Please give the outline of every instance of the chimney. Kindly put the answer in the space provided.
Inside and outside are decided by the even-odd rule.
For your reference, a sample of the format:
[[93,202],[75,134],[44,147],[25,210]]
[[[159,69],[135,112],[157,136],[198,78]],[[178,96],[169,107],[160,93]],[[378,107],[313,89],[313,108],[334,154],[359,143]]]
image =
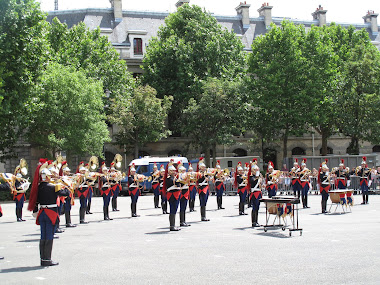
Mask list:
[[114,16],[116,24],[121,22],[123,17],[122,14],[122,0],[110,0],[111,6],[112,7],[114,11]]
[[237,11],[237,15],[241,15],[241,20],[243,25],[243,29],[248,29],[250,24],[249,13],[249,9],[251,5],[246,3],[246,1],[243,2],[245,3],[241,2],[240,2],[239,6],[234,9]]
[[265,18],[264,19],[265,27],[268,29],[272,21],[272,18],[271,11],[273,7],[274,6],[269,6],[269,3],[263,3],[261,7],[256,11],[258,11],[260,16]]
[[365,23],[370,23],[370,27],[372,32],[372,35],[378,35],[379,30],[378,27],[377,20],[377,16],[380,14],[375,14],[373,10],[369,10],[365,16],[363,18]]
[[175,4],[177,9],[181,6],[187,3],[188,5],[190,1],[191,0],[180,0]]
[[316,10],[316,11],[312,13],[313,19],[314,20],[318,20],[319,22],[319,26],[321,27],[325,25],[326,25],[327,21],[326,20],[326,16],[327,10],[324,10],[322,6],[320,4],[319,6]]

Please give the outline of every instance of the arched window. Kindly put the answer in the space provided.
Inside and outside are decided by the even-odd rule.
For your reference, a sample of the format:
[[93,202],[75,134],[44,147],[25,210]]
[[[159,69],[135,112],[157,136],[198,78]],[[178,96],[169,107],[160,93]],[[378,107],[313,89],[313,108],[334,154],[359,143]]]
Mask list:
[[[331,147],[327,147],[327,154],[333,154],[333,149]],[[320,154],[322,154],[322,148],[320,148]]]
[[150,156],[150,154],[148,152],[144,151],[139,151],[138,156],[141,157]]
[[180,150],[176,149],[172,150],[168,152],[168,156],[182,156],[182,152]]
[[233,152],[233,156],[238,157],[248,156],[247,155],[247,151],[243,149],[239,148],[235,149]]
[[277,166],[277,154],[276,150],[269,148],[265,148],[263,151],[263,158],[264,164],[266,164],[267,165],[269,161],[272,161],[276,170]]
[[380,152],[380,145],[375,145],[374,147],[373,145],[372,151],[375,152]]
[[142,39],[140,38],[134,38],[133,42],[134,48],[134,55],[143,55],[143,50]]
[[305,149],[304,149],[300,147],[296,147],[292,149],[292,155],[305,155],[306,153]]

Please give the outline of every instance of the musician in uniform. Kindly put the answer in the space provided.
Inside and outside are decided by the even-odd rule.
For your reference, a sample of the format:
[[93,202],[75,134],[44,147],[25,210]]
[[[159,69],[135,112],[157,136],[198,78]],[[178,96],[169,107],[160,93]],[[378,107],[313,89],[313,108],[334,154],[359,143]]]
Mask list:
[[[66,228],[71,227],[76,227],[76,225],[71,223],[71,208],[73,204],[74,206],[74,192],[73,194],[74,189],[69,189],[71,188],[67,187],[68,190],[70,190],[69,196],[65,197],[64,206],[65,217],[66,223]],[[70,180],[69,175],[70,177],[70,169],[68,166],[67,161],[63,161],[62,164],[60,172],[60,176],[61,176],[63,180]]]
[[[55,181],[58,181],[60,178],[59,173],[59,169],[57,169],[55,162],[51,161],[53,160],[48,160],[48,165],[47,167],[51,174],[51,179]],[[63,206],[65,199],[65,197],[61,196],[59,196],[56,202],[57,204],[57,212],[59,216],[60,216],[62,212]],[[64,230],[60,228],[60,220],[59,218],[55,224],[55,233],[62,233],[65,231]]]
[[131,209],[132,217],[139,217],[139,215],[137,215],[137,204],[138,198],[140,194],[139,183],[143,181],[139,181],[136,172],[135,166],[136,165],[132,164],[129,169],[128,178],[128,184],[129,192],[131,199]]
[[216,198],[217,200],[218,210],[221,209],[226,209],[222,207],[222,199],[225,188],[224,185],[224,177],[225,179],[224,173],[221,169],[220,162],[218,159],[215,168],[216,168],[215,181]]
[[192,225],[186,223],[186,210],[189,198],[190,193],[189,192],[189,180],[190,176],[186,173],[186,168],[184,167],[182,162],[178,162],[177,166],[178,170],[178,172],[176,182],[177,185],[180,189],[181,194],[180,199],[180,226],[183,227],[187,227]]
[[69,190],[65,189],[60,189],[59,185],[50,184],[51,178],[51,174],[47,167],[47,163],[45,159],[40,159],[40,162],[35,171],[28,208],[29,211],[34,211],[39,203],[40,207],[36,220],[36,224],[40,225],[41,230],[40,245],[39,243],[41,266],[51,266],[58,265],[58,263],[51,260],[54,233],[55,225],[59,219],[56,200],[58,196],[69,196]]
[[326,161],[322,163],[319,170],[318,181],[320,185],[320,192],[322,199],[321,203],[322,209],[322,213],[327,213],[327,201],[329,196],[330,184],[330,176],[329,169],[327,165],[327,159],[324,160]]
[[[27,165],[25,159],[21,159],[19,164],[15,169],[14,175],[16,176],[15,185],[15,190],[13,193],[13,200],[15,201],[16,205],[16,217],[18,222],[26,221],[22,218],[22,216],[23,206],[26,198],[25,193],[30,183],[26,181],[22,176],[27,175]],[[22,187],[24,183],[27,183],[25,189]],[[20,182],[22,181],[23,183]]]
[[189,162],[188,172],[190,176],[189,191],[190,195],[189,202],[189,208],[190,212],[194,212],[195,210],[195,202],[197,190],[196,185],[196,179],[192,165]]
[[[88,180],[88,184],[87,182],[88,188],[88,193],[86,203],[87,203],[86,210],[86,214],[92,214],[94,213],[90,212],[92,199],[93,193],[93,182],[92,180]],[[83,167],[87,168],[88,173],[90,171],[90,167],[89,164],[85,164],[85,166]]]
[[361,166],[357,167],[356,171],[356,175],[360,177],[360,187],[362,191],[363,202],[360,204],[368,204],[369,181],[370,170],[367,164],[366,158],[364,155],[362,158]]
[[310,188],[309,183],[309,176],[311,171],[307,168],[306,163],[307,159],[305,158],[304,158],[301,163],[300,178],[301,188],[302,196],[302,200],[303,208],[309,208],[308,205],[308,192]]
[[81,181],[81,183],[77,189],[77,195],[80,201],[79,217],[80,223],[81,224],[85,224],[89,223],[85,221],[85,216],[87,209],[87,199],[89,191],[89,184],[88,186],[89,181],[86,178],[86,174],[89,170],[83,165],[78,168]]
[[117,199],[122,189],[121,183],[122,175],[121,170],[120,172],[121,167],[122,157],[120,154],[116,154],[114,160],[111,164],[111,171],[114,171],[118,173],[117,177],[120,178],[116,182],[112,187],[111,192],[112,190],[112,211],[119,211],[117,208]]
[[290,173],[292,186],[294,192],[294,196],[297,196],[299,199],[300,197],[301,187],[301,183],[299,177],[300,168],[299,167],[298,160],[296,157],[292,168]]
[[278,187],[277,184],[276,178],[274,175],[274,169],[273,162],[269,161],[268,164],[266,176],[266,189],[268,193],[268,197],[270,198],[274,196],[276,196],[277,188]]
[[175,218],[179,203],[179,201],[181,193],[180,189],[176,184],[176,180],[175,176],[176,172],[176,169],[173,164],[173,161],[171,161],[166,165],[166,170],[164,176],[164,181],[163,190],[167,197],[168,203],[169,201],[170,212],[169,217],[170,231],[179,231],[180,229],[175,226]]
[[102,196],[103,200],[103,208],[104,220],[108,221],[113,219],[109,219],[109,207],[110,201],[112,194],[111,188],[112,188],[110,180],[108,173],[109,171],[107,167],[104,162],[101,169],[102,173],[102,174],[99,178],[99,185],[100,195]]
[[163,188],[165,173],[165,169],[164,165],[161,165],[160,168],[160,176],[159,178],[161,199],[161,205],[163,214],[168,214],[167,209],[167,202],[166,193],[162,190],[164,190]]
[[244,175],[244,170],[241,163],[240,161],[236,167],[234,183],[235,188],[237,188],[237,191],[240,199],[239,206],[239,215],[247,215],[245,212],[244,208],[245,200],[246,202],[247,191],[248,177]]
[[344,159],[341,159],[338,169],[337,169],[331,172],[336,176],[336,188],[339,189],[347,189],[347,182],[349,178],[349,170],[348,172],[344,164]]
[[160,208],[159,205],[160,186],[160,182],[159,179],[160,173],[158,169],[158,167],[156,163],[154,163],[153,168],[153,170],[151,174],[152,183],[152,187],[154,196],[154,207],[156,208]]
[[248,173],[248,189],[250,189],[250,201],[252,209],[251,215],[252,227],[256,227],[259,226],[258,221],[258,215],[260,204],[260,199],[262,198],[262,194],[261,189],[262,178],[259,167],[258,167],[257,163],[257,159],[254,159]]
[[206,166],[204,162],[204,158],[202,156],[199,160],[197,167],[197,172],[199,173],[197,181],[197,187],[199,196],[201,212],[201,221],[208,221],[210,220],[206,218],[206,207],[208,199],[209,193],[209,181],[210,177],[211,176],[206,173]]

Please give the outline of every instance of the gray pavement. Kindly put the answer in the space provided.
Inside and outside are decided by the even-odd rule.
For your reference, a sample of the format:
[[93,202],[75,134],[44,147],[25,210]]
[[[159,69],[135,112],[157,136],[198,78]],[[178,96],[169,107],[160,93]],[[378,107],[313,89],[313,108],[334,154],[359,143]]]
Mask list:
[[[60,262],[59,266],[43,268],[39,266],[39,229],[30,213],[24,208],[24,216],[27,222],[15,222],[14,203],[2,204],[4,215],[0,220],[0,256],[4,256],[5,260],[0,260],[0,284],[253,284],[380,284],[380,196],[371,195],[368,205],[360,205],[361,197],[355,196],[356,204],[352,209],[352,213],[320,215],[320,196],[309,196],[310,209],[300,209],[299,214],[300,225],[303,229],[302,237],[297,231],[289,238],[289,230],[269,229],[267,233],[261,228],[251,228],[250,216],[238,216],[238,196],[226,196],[223,200],[224,210],[216,210],[216,196],[210,196],[207,209],[207,217],[212,220],[208,222],[200,222],[200,212],[198,206],[195,212],[186,214],[187,221],[192,225],[177,232],[169,232],[168,215],[161,215],[161,209],[153,209],[153,196],[141,196],[138,202],[138,218],[131,218],[129,197],[118,197],[119,212],[109,212],[114,221],[103,221],[102,206],[102,198],[93,198],[92,209],[94,215],[85,215],[89,224],[67,229],[54,240],[53,253],[53,260]],[[78,223],[79,204],[77,200],[72,212],[73,223]],[[265,223],[265,206],[261,204],[258,222]],[[65,216],[60,216],[63,223]],[[179,225],[179,215],[176,220]],[[198,196],[196,205],[199,206]]]

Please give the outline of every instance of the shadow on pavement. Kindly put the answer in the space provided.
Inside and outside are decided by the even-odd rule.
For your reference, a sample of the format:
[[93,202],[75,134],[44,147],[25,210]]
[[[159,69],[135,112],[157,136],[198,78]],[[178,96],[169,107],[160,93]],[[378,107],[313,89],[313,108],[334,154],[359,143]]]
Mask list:
[[19,267],[4,269],[0,270],[1,273],[5,273],[22,272],[26,272],[31,271],[44,269],[44,267],[38,266],[32,266],[28,267]]
[[237,228],[233,228],[233,230],[242,230],[251,229],[255,229],[253,227],[249,226],[245,227]]
[[163,234],[167,234],[171,231],[167,230],[166,231],[162,231],[150,232],[144,234],[150,235]]
[[41,240],[39,239],[33,239],[29,240],[21,240],[17,242],[27,242],[25,243],[32,242],[36,242]]
[[258,233],[258,235],[266,236],[270,237],[279,238],[290,238],[289,236],[279,232],[260,232],[262,233]]

